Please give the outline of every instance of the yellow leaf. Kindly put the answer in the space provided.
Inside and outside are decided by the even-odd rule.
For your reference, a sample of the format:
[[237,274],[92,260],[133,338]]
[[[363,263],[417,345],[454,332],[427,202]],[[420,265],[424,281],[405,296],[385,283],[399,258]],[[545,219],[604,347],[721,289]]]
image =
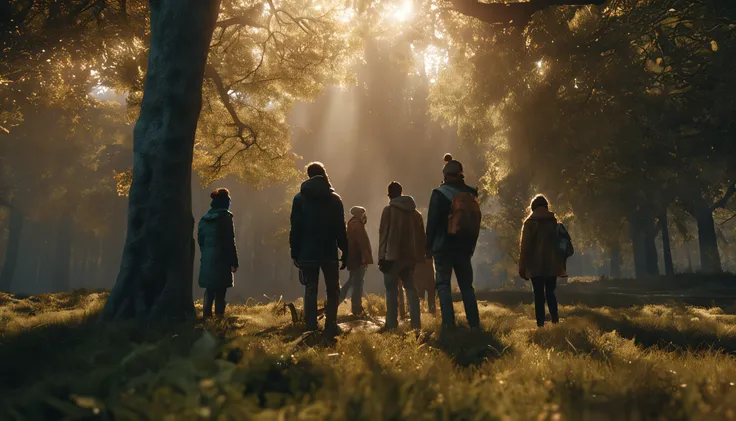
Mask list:
[[711,47],[712,51],[717,52],[718,50],[718,45],[716,41],[714,40],[712,40],[711,43]]

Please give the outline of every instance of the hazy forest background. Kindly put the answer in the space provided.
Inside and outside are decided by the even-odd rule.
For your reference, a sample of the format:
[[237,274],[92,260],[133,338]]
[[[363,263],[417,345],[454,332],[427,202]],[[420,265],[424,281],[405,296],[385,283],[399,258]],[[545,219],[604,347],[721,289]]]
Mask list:
[[[193,217],[207,212],[210,188],[223,185],[231,190],[241,265],[231,297],[235,300],[282,295],[292,299],[302,293],[290,261],[287,241],[290,198],[303,178],[302,166],[310,160],[322,160],[347,207],[363,204],[368,210],[368,229],[374,244],[387,183],[397,179],[426,211],[430,190],[441,182],[442,155],[449,151],[465,163],[468,181],[480,187],[486,216],[484,233],[474,260],[477,288],[524,287],[515,275],[518,234],[529,198],[536,192],[546,193],[574,237],[577,252],[568,265],[572,276],[627,278],[691,272],[714,273],[736,270],[736,168],[734,79],[736,7],[730,0],[611,0],[602,5],[548,7],[541,10],[489,19],[477,2],[442,1],[222,0],[210,47],[194,150]],[[133,126],[140,110],[150,42],[149,3],[141,0],[36,1],[0,1],[0,99],[0,290],[26,294],[61,291],[84,287],[112,288],[119,270],[126,229],[127,196],[133,159]],[[383,291],[375,268],[367,279],[367,292]]]

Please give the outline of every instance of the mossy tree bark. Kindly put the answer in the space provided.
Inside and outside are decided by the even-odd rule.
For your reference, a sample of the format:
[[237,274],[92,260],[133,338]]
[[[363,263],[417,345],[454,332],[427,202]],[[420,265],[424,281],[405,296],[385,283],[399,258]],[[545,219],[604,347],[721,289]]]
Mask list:
[[129,198],[128,225],[120,271],[115,285],[103,311],[102,320],[136,319],[151,320],[190,318],[194,316],[192,289],[194,248],[191,185],[194,138],[202,102],[202,84],[209,47],[219,8],[219,0],[151,0],[151,45],[141,112],[135,127],[133,175]]

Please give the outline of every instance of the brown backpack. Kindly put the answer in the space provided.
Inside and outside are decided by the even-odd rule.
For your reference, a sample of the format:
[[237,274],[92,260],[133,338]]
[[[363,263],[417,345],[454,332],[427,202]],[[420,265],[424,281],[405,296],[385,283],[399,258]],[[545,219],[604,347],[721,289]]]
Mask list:
[[480,206],[476,196],[471,192],[462,192],[445,184],[439,188],[440,192],[451,201],[450,212],[448,216],[448,234],[474,242],[478,240],[481,224],[481,215]]

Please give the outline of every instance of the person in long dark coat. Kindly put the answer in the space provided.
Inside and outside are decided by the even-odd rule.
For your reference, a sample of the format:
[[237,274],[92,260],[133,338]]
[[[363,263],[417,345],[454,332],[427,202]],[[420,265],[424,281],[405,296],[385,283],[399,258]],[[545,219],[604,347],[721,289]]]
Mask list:
[[213,302],[215,309],[215,315],[219,317],[224,315],[226,305],[225,298],[227,288],[234,287],[234,275],[238,267],[238,259],[234,231],[233,215],[229,210],[231,200],[229,192],[226,188],[219,188],[211,193],[211,209],[200,219],[198,227],[198,242],[201,253],[201,263],[198,283],[200,287],[205,289],[203,315],[204,319],[211,318]]
[[[300,271],[300,281],[305,286],[304,313],[307,331],[316,331],[318,318],[317,303],[319,275],[321,270],[325,281],[327,297],[325,313],[325,331],[329,334],[338,334],[340,330],[337,324],[337,313],[340,291],[339,270],[347,268],[348,260],[348,243],[343,203],[340,197],[332,187],[324,167],[321,163],[313,162],[307,166],[307,175],[309,179],[302,183],[299,193],[294,197],[291,215],[290,243],[291,255],[295,265]],[[338,259],[338,248],[342,251],[341,259]]]

